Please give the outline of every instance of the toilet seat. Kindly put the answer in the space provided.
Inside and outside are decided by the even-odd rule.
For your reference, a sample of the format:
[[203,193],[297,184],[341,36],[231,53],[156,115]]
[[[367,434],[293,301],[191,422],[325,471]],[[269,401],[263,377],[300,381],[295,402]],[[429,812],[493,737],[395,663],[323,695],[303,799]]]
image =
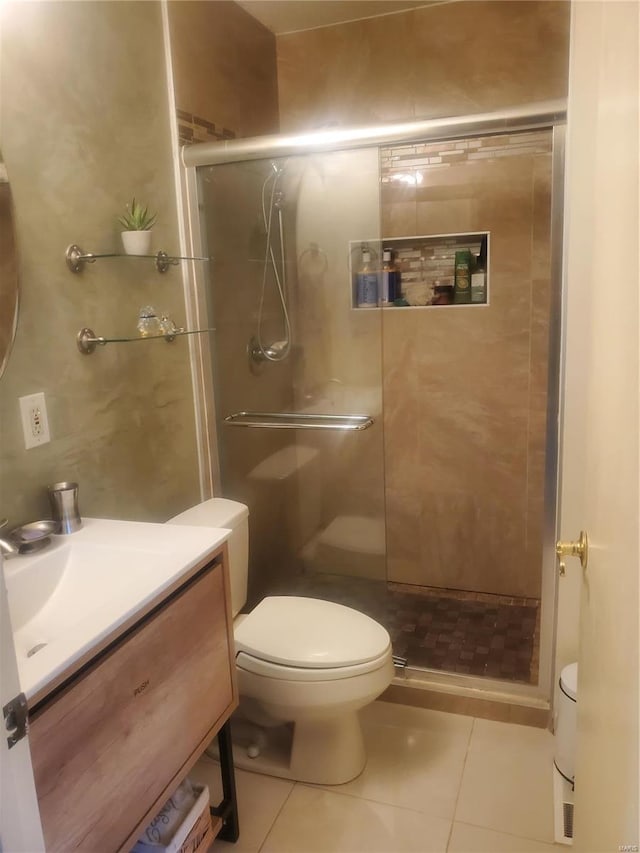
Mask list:
[[385,666],[391,655],[391,647],[379,658],[358,664],[341,667],[313,668],[305,668],[280,664],[254,657],[243,652],[239,652],[236,657],[236,666],[241,670],[275,680],[302,682],[317,682],[332,681],[352,678],[373,672]]
[[391,653],[390,637],[386,629],[366,615],[345,606],[322,600],[291,596],[271,596],[264,599],[257,607],[234,626],[237,664],[246,670],[274,678],[314,681],[348,677],[380,668]]

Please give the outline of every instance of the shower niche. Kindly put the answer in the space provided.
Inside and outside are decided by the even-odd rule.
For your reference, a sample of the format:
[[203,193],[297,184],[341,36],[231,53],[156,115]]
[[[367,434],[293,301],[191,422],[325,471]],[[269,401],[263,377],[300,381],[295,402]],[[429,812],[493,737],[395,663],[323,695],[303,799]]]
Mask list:
[[[360,310],[365,307],[419,308],[449,306],[476,306],[489,304],[490,231],[408,236],[349,241],[349,276],[352,308]],[[466,273],[468,282],[467,297],[458,297],[456,283],[456,264],[467,256]],[[363,303],[361,277],[365,273],[376,277],[377,300]],[[387,271],[396,277],[391,286],[392,298],[388,298],[388,286],[383,279]],[[366,269],[362,258],[367,251],[370,259]],[[389,253],[390,267],[385,266],[385,252]]]

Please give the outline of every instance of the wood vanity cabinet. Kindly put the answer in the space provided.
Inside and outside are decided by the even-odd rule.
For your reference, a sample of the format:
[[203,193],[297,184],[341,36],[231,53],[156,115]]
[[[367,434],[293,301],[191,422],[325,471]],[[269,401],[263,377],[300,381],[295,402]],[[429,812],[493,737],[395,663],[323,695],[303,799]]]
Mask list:
[[220,553],[197,570],[187,581],[121,635],[115,638],[91,661],[36,706],[30,716],[30,746],[47,853],[78,851],[101,853],[130,850],[142,830],[157,813],[237,705],[228,582]]

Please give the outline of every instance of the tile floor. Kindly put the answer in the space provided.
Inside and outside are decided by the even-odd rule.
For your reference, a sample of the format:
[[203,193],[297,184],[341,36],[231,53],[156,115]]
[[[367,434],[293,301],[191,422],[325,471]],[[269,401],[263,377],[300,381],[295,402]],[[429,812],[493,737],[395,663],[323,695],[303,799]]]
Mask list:
[[[216,841],[212,853],[373,853],[542,853],[563,848],[553,844],[552,773],[553,739],[549,731],[382,702],[375,702],[361,713],[369,759],[362,776],[342,786],[324,787],[290,782],[237,770],[241,838],[236,845]],[[214,800],[221,796],[217,764],[203,757],[192,773],[192,778],[208,784]]]
[[391,635],[394,653],[407,658],[409,666],[475,675],[526,683],[536,683],[538,678],[539,600],[396,584],[342,575],[317,572],[301,574],[275,593],[317,597],[351,606],[367,614],[385,626]]

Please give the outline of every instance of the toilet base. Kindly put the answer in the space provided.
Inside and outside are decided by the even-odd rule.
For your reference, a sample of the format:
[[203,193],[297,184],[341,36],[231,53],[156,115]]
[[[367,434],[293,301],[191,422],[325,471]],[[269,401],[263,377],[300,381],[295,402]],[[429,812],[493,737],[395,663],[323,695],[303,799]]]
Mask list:
[[[284,724],[267,728],[262,727],[234,714],[232,721],[233,755],[235,767],[249,771],[291,780],[326,785],[339,785],[352,780],[362,772],[366,763],[366,756],[358,712],[351,712],[339,716]],[[215,749],[213,744],[208,752],[215,756]]]

